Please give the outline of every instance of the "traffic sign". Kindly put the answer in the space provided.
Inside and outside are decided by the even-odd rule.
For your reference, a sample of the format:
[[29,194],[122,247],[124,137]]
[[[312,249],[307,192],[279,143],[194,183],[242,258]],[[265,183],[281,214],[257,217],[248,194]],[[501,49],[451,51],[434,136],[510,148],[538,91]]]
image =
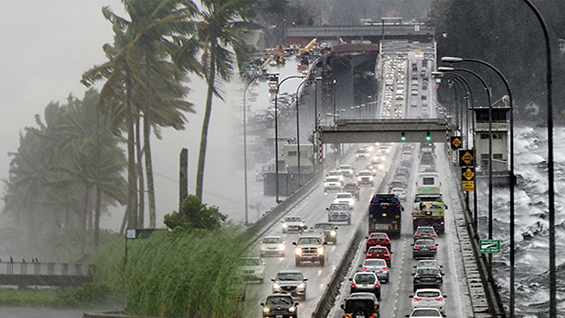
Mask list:
[[473,150],[466,150],[460,149],[459,152],[459,164],[461,167],[474,166],[474,159]]
[[479,240],[479,252],[482,253],[499,253],[500,251],[500,240]]
[[474,167],[468,167],[460,169],[462,170],[462,181],[461,185],[462,191],[475,191],[474,183],[475,179],[475,171]]
[[456,136],[452,136],[451,138],[450,136],[451,142],[451,149],[459,149],[462,145],[462,141],[460,137]]

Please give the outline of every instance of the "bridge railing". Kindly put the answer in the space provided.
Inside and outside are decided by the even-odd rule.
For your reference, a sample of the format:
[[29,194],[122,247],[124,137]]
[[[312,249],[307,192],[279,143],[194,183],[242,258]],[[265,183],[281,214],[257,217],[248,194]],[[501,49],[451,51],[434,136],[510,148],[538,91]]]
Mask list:
[[17,262],[0,262],[0,275],[43,275],[66,276],[93,276],[95,272],[95,265],[79,263],[39,263]]

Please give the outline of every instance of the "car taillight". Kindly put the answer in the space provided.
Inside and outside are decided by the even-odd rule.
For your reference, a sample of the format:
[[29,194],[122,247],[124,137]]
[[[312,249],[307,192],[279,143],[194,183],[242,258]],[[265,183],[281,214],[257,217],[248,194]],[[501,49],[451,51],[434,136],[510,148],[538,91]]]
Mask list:
[[381,270],[388,270],[388,267],[382,267]]
[[365,267],[362,267],[362,270],[367,270],[369,268]]
[[443,298],[442,297],[438,297],[434,299],[437,301],[443,301]]
[[412,299],[415,301],[419,301],[423,299],[419,297],[417,299],[416,297]]
[[414,246],[414,250],[415,249],[417,250],[421,248],[418,246]]
[[351,288],[355,288],[356,286],[354,282],[351,283]]
[[430,250],[431,248],[432,250],[436,248],[435,246],[430,246]]
[[435,234],[430,234],[430,236],[435,237],[437,235]]
[[378,280],[375,284],[375,288],[378,288],[379,287],[379,283]]
[[442,222],[440,222],[441,225],[445,225],[444,224],[443,220]]
[[418,218],[414,217],[413,216],[413,220],[416,220]]
[[421,236],[421,234],[416,234],[413,236]]

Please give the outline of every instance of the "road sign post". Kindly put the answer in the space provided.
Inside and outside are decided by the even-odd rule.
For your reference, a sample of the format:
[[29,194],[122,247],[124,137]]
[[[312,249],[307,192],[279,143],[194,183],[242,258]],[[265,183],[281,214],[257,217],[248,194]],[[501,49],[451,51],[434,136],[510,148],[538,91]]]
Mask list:
[[479,240],[479,252],[482,253],[499,253],[500,251],[500,240],[495,240],[490,239],[486,240]]
[[467,167],[465,168],[461,168],[462,172],[462,181],[461,185],[462,191],[475,191],[475,171],[474,167]]

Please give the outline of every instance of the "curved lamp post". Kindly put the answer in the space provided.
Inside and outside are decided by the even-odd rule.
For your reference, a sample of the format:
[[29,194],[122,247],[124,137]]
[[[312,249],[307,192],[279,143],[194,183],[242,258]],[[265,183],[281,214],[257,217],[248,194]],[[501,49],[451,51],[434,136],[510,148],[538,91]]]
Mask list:
[[297,128],[296,126],[297,142],[297,158],[299,183],[299,187],[301,187],[301,182],[302,178],[301,173],[301,161],[300,144],[300,140],[299,119],[299,103],[300,99],[299,92],[300,88],[306,83],[311,82],[308,80],[304,80],[297,86],[296,93],[296,122]]
[[[480,75],[473,71],[466,69],[447,67],[438,67],[438,71],[443,72],[450,72],[459,71],[467,73],[472,75],[479,79],[485,88],[487,94],[487,98],[489,111],[489,159],[488,161],[489,165],[488,188],[488,216],[489,220],[488,229],[488,238],[492,240],[493,230],[493,193],[492,170],[492,112],[491,93],[490,88],[484,79]],[[492,254],[489,254],[489,280],[492,281]]]
[[277,74],[269,74],[265,72],[262,74],[256,75],[247,82],[243,94],[243,128],[244,150],[244,197],[245,209],[244,207],[245,215],[245,224],[247,225],[249,220],[248,219],[248,191],[247,160],[247,143],[246,120],[246,93],[250,85],[257,79],[263,77],[271,76],[275,76]]
[[509,153],[510,157],[510,208],[509,216],[510,220],[510,297],[510,318],[514,318],[515,314],[515,288],[514,290],[515,282],[515,241],[514,237],[515,231],[515,208],[514,204],[515,196],[514,192],[515,188],[514,161],[514,143],[513,139],[514,135],[513,124],[513,107],[514,107],[512,94],[507,80],[503,74],[495,67],[489,63],[481,60],[469,58],[449,57],[442,57],[440,61],[452,63],[467,62],[477,63],[486,66],[495,72],[502,80],[506,88],[508,94],[510,107],[510,143],[509,145],[510,149]]
[[278,102],[277,104],[278,98],[278,94],[280,86],[286,81],[290,79],[297,78],[304,78],[304,75],[291,75],[286,77],[277,84],[274,96],[275,102],[275,158],[276,182],[275,186],[276,198],[276,204],[283,202],[279,200],[279,171],[278,156],[279,158],[278,151]]

